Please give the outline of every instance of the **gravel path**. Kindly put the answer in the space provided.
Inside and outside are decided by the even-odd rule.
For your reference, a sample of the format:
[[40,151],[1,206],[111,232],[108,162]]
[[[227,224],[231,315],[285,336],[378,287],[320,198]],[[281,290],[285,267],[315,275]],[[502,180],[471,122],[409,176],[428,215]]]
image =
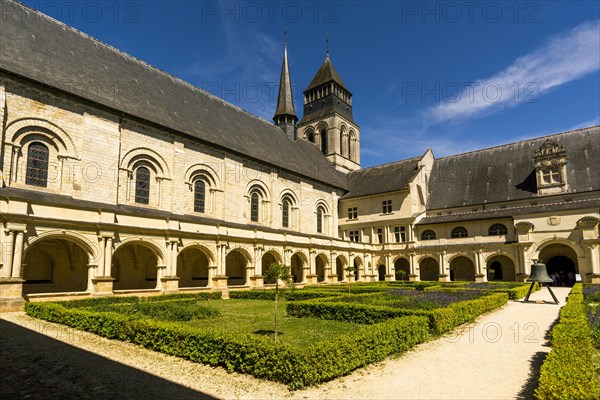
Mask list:
[[[546,334],[558,315],[559,305],[510,303],[497,311],[486,315],[450,335],[421,345],[404,355],[358,370],[347,376],[307,390],[289,392],[284,385],[265,381],[161,354],[127,343],[113,341],[55,324],[33,319],[21,313],[5,313],[0,320],[0,395],[4,399],[210,399],[216,398],[239,399],[496,399],[531,398],[536,385],[539,367],[549,349]],[[532,295],[531,300],[551,300],[546,289]],[[561,303],[569,292],[569,288],[554,288]]]

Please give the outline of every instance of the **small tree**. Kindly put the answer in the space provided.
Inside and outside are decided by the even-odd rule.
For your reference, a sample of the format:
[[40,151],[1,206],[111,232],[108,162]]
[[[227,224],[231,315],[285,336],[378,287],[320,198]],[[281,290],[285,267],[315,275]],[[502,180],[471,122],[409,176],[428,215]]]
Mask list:
[[401,269],[396,269],[395,274],[396,274],[396,278],[402,281],[403,281],[407,274],[405,270]]
[[353,266],[349,266],[343,269],[346,271],[347,271],[347,276],[348,290],[349,295],[351,286],[350,277],[357,269],[357,268]]
[[269,267],[264,275],[264,278],[267,283],[275,283],[275,302],[274,325],[274,339],[276,343],[278,339],[277,335],[278,333],[278,320],[277,316],[278,312],[278,301],[281,288],[280,287],[280,283],[289,286],[293,286],[293,280],[290,266],[282,265],[284,264],[273,263]]

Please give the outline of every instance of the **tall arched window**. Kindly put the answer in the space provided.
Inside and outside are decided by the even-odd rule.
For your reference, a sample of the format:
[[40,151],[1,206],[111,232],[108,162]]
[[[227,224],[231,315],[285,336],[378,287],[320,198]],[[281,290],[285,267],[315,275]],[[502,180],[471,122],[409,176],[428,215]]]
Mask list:
[[340,131],[339,142],[340,154],[343,156],[347,156],[347,151],[345,147],[344,138],[344,133],[343,131],[344,130]]
[[194,212],[205,213],[205,198],[206,186],[205,182],[201,179],[197,179],[194,183]]
[[506,235],[508,232],[507,228],[504,224],[496,223],[498,224],[494,224],[490,227],[488,232],[489,236],[495,236]]
[[421,239],[424,240],[434,240],[436,239],[436,235],[434,231],[432,230],[425,230],[421,235]]
[[319,233],[323,233],[323,224],[324,212],[322,207],[318,207],[317,210],[317,232]]
[[282,223],[283,227],[289,227],[290,204],[290,201],[286,198],[285,198],[282,203]]
[[307,131],[306,138],[307,140],[314,143],[314,133],[313,131],[309,131],[308,133]]
[[29,144],[27,161],[26,180],[26,184],[42,187],[46,187],[47,183],[49,158],[49,151],[47,145],[37,142]]
[[259,220],[259,199],[260,201],[259,195],[255,190],[251,195],[251,221],[258,222]]
[[135,202],[141,204],[149,204],[150,192],[150,172],[148,168],[144,167],[139,167],[136,171],[135,196]]
[[350,160],[353,160],[354,158],[353,154],[352,141],[352,137],[353,136],[349,135],[347,137],[347,149],[348,154],[347,155]]
[[454,238],[461,238],[468,237],[468,232],[466,228],[462,227],[458,226],[460,227],[455,227],[451,232],[451,237]]
[[322,129],[320,134],[321,138],[321,150],[324,155],[326,155],[328,152],[328,144],[327,131],[324,129]]

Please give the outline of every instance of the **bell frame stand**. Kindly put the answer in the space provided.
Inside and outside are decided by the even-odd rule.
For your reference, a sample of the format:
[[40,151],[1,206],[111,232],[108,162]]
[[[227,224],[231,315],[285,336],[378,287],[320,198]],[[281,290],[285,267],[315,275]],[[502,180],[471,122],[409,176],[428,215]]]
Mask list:
[[[534,286],[536,282],[532,282],[530,287],[527,293],[523,302],[530,302],[529,299],[530,296]],[[552,288],[548,285],[546,286],[552,297],[554,301],[554,304],[559,304],[559,302],[557,298],[551,289]],[[549,302],[543,301],[545,302],[543,303],[551,303]],[[535,301],[530,301],[533,302]]]

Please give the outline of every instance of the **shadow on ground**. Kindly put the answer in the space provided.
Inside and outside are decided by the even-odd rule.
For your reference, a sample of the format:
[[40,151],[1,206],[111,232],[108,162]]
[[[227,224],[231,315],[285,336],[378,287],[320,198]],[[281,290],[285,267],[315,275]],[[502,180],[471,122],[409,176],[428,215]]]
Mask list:
[[[42,399],[46,400],[79,399],[198,399],[208,400],[215,398],[204,393],[199,392],[78,348],[35,331],[4,320],[0,320],[0,392],[3,399]],[[77,335],[78,331],[70,331],[64,330],[63,335]],[[60,337],[63,341],[70,338]]]

